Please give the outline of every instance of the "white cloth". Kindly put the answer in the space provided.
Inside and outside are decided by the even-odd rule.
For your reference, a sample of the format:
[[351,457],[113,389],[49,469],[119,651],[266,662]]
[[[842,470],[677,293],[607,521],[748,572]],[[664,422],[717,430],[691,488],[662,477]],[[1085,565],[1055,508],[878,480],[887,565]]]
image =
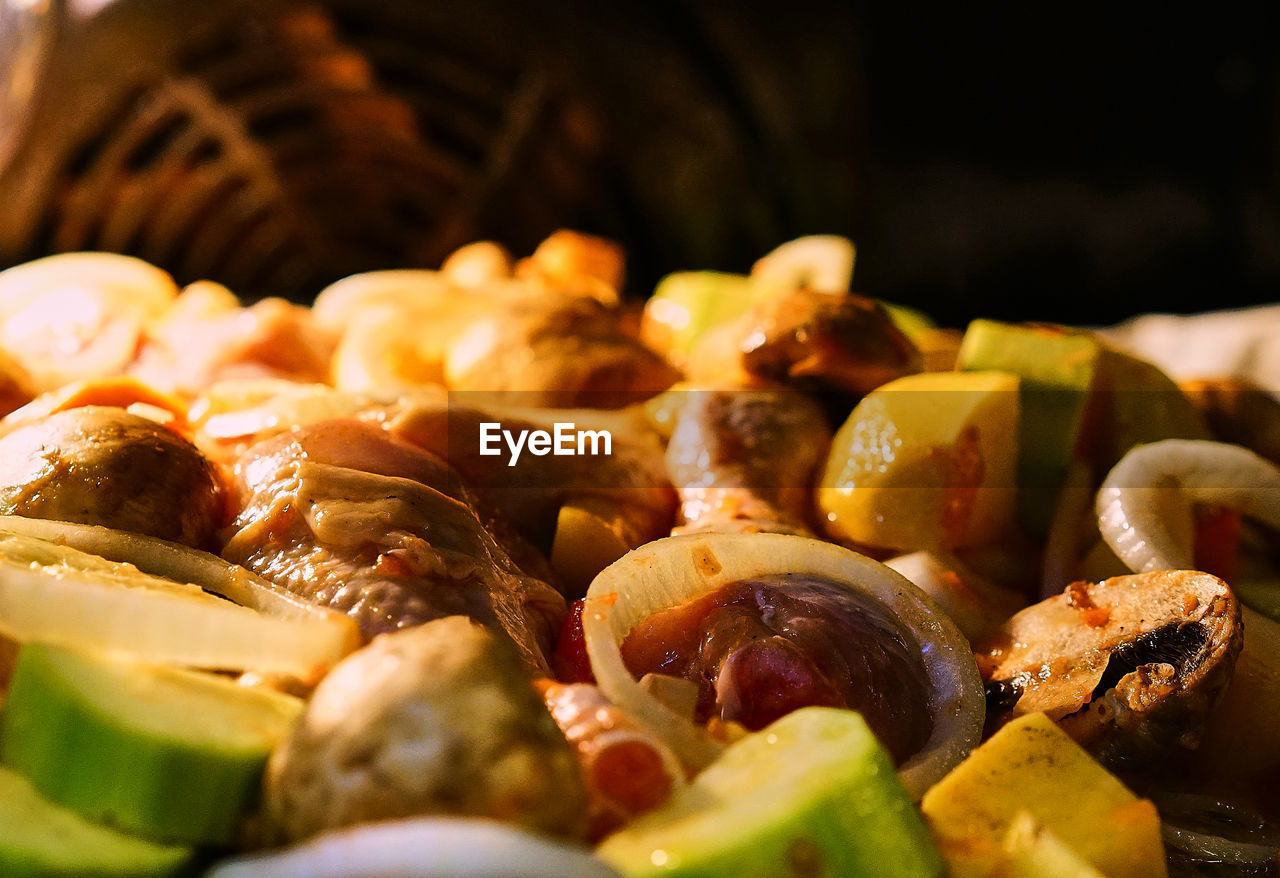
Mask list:
[[1246,379],[1280,398],[1280,304],[1187,316],[1156,314],[1139,316],[1100,333],[1118,347],[1155,364],[1176,380],[1229,377]]

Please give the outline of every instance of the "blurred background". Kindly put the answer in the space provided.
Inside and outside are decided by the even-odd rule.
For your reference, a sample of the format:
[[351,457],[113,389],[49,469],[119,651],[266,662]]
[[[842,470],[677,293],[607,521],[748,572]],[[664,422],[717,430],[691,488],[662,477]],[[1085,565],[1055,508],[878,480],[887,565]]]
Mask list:
[[523,254],[554,228],[570,226],[618,238],[630,251],[630,292],[642,296],[667,271],[689,268],[743,270],[774,245],[799,234],[836,231],[858,242],[857,290],[919,307],[955,326],[976,315],[1104,324],[1144,311],[1196,311],[1280,300],[1280,36],[1267,5],[1188,12],[967,7],[971,4],[630,0],[609,3],[403,2],[260,0],[0,0],[0,264],[65,250],[104,249],[138,254],[171,270],[180,281],[214,277],[249,298],[276,293],[304,301],[332,279],[369,268],[435,265],[462,242],[495,237]]

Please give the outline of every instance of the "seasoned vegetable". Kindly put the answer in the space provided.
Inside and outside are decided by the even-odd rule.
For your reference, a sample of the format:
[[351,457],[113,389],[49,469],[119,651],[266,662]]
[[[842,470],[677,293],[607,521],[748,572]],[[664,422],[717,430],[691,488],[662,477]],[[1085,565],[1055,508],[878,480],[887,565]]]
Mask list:
[[583,849],[493,821],[436,817],[375,822],[322,834],[309,842],[286,849],[229,860],[213,869],[206,878],[389,878],[396,875],[417,878],[531,878],[617,878],[617,873]]
[[[1110,878],[1161,878],[1166,875],[1158,817],[1154,805],[1137,797],[1103,769],[1041,713],[1030,713],[1005,726],[928,792],[920,805],[952,874],[966,878],[1005,875],[1009,858],[1052,857],[1051,849],[1060,844]],[[1025,815],[1056,838],[1041,852],[1027,851],[1028,842],[1016,836],[1027,832]]]
[[888,559],[884,564],[905,577],[928,595],[942,608],[971,643],[979,641],[1026,604],[1026,600],[1018,593],[995,583],[971,569],[952,553],[940,551],[920,551]]
[[1167,440],[1132,449],[1109,473],[1096,498],[1100,532],[1119,558],[1136,572],[1166,569],[1185,569],[1192,566],[1192,504],[1218,504],[1233,507],[1275,529],[1280,529],[1280,468],[1249,450],[1224,443],[1181,440]]
[[233,843],[243,820],[257,806],[262,771],[271,749],[286,735],[302,709],[298,699],[267,690],[242,687],[223,677],[125,661],[39,644],[28,644],[21,651],[0,726],[0,757],[48,797],[93,820],[148,838],[184,843]]
[[574,756],[533,687],[512,646],[464,617],[452,616],[377,638],[337,667],[317,689],[293,735],[273,754],[266,780],[266,810],[273,832],[284,841],[298,841],[328,830],[370,821],[429,815],[486,817],[572,838],[585,830],[586,795]]
[[1091,429],[1086,417],[1089,396],[1101,364],[1102,350],[1100,343],[1088,335],[1069,332],[1060,327],[1011,325],[988,320],[974,320],[967,329],[959,355],[958,367],[965,370],[999,370],[1019,376],[1021,415],[1018,442],[1017,477],[1020,522],[1033,534],[1043,534],[1048,525],[1054,500],[1067,469]]
[[819,498],[829,533],[835,538],[880,548],[902,550],[952,548],[992,541],[1011,525],[1015,494],[1014,462],[1017,458],[1019,411],[1017,378],[1003,371],[968,373],[925,373],[891,381],[870,392],[855,408],[837,434],[821,480]]
[[690,355],[700,337],[709,330],[741,315],[753,304],[772,292],[762,288],[743,275],[704,271],[674,273],[663,278],[646,304],[641,326],[642,338],[681,369],[688,365]]
[[7,878],[175,878],[189,874],[196,855],[190,847],[153,842],[92,823],[75,813],[43,798],[28,781],[8,768],[0,768],[0,871]]
[[746,878],[786,875],[895,876],[926,878],[942,874],[942,863],[909,797],[894,776],[889,759],[856,713],[807,707],[734,744],[663,808],[643,816],[602,843],[598,854],[627,876],[676,876],[731,875]]
[[1002,843],[1004,858],[1000,875],[1010,878],[1104,878],[1103,874],[1067,845],[1050,830],[1036,821],[1028,811],[1018,813],[1011,823]]
[[[355,646],[357,635],[348,619],[278,594],[270,586],[215,559],[172,545],[135,537],[153,562],[160,555],[160,567],[167,567],[176,553],[180,581],[144,573],[131,564],[112,561],[60,544],[83,538],[85,545],[133,546],[130,536],[102,529],[86,533],[81,526],[8,517],[0,519],[0,632],[20,641],[37,640],[104,651],[151,661],[220,669],[276,671],[309,678],[329,667]],[[244,606],[213,596],[187,578],[201,581],[250,606]],[[109,553],[117,557],[134,554],[132,549]],[[49,536],[59,542],[27,536],[32,533]]]

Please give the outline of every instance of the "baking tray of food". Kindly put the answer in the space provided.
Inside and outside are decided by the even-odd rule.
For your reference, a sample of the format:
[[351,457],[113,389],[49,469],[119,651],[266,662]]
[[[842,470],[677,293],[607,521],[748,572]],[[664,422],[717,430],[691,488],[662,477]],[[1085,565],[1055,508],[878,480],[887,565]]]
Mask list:
[[[4,874],[208,875],[1160,875],[1216,867],[1257,875],[1275,867],[1280,624],[1274,531],[1280,526],[1279,401],[1269,394],[1273,311],[1144,320],[1105,331],[977,318],[962,330],[938,327],[924,312],[851,292],[856,249],[838,235],[799,237],[763,255],[748,273],[677,271],[640,302],[625,299],[625,252],[610,240],[562,229],[517,260],[499,243],[479,241],[452,252],[439,268],[360,272],[324,288],[308,306],[270,298],[248,304],[214,281],[184,285],[139,258],[99,252],[57,254],[0,272],[0,333],[7,414],[0,421],[0,622],[6,697],[0,719]],[[1177,380],[1152,363],[1206,332],[1235,359],[1182,359]]]
[[0,876],[138,876],[1155,876],[1280,875],[1280,305],[1280,218],[1274,187],[1276,63],[1262,23],[1243,13],[1191,22],[1126,13],[1059,21],[840,3],[436,3],[0,0],[0,629]]

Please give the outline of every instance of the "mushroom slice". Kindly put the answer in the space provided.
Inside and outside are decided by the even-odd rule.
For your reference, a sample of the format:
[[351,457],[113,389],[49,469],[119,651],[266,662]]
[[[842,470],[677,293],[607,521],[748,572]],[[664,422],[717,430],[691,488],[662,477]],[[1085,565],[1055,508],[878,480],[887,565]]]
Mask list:
[[1044,712],[1104,763],[1143,762],[1176,748],[1196,748],[1210,708],[1229,681],[1243,638],[1240,604],[1225,583],[1210,574],[1192,571],[1162,571],[1069,585],[1064,592],[1017,613],[976,650],[987,684],[989,722],[1001,723],[1025,713]]
[[890,380],[920,371],[922,362],[918,349],[895,325],[884,308],[873,300],[851,294],[840,296],[803,289],[769,297],[735,319],[701,336],[690,357],[686,378],[697,384],[709,386],[739,385],[756,387],[783,384],[801,389],[860,396]]

